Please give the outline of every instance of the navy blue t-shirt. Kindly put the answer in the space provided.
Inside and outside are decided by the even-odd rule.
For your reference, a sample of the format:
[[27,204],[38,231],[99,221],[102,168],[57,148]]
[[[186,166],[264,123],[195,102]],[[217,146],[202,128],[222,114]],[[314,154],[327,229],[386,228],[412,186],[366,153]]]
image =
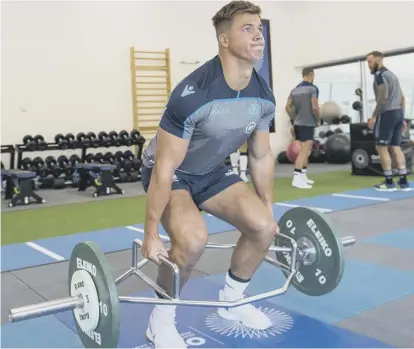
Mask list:
[[[210,172],[216,168],[232,153],[236,151],[245,143],[255,130],[269,131],[269,126],[275,115],[275,97],[263,78],[255,70],[247,87],[240,91],[232,90],[226,82],[223,73],[221,62],[217,55],[182,80],[173,90],[160,122],[160,128],[180,138],[190,140],[187,153],[182,163],[177,170],[183,172],[193,174],[202,174]],[[143,164],[148,167],[153,167],[157,143],[157,136],[155,136],[143,153]]]

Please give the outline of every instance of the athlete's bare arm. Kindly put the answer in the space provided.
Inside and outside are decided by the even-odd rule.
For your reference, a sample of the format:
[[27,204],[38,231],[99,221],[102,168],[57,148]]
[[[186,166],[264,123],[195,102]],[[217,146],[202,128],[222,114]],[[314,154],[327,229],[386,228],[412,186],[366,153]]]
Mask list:
[[269,132],[265,130],[256,130],[248,140],[248,145],[249,153],[248,158],[252,181],[255,189],[258,195],[272,213],[273,201],[273,190],[274,168],[274,160],[270,145],[270,141]]
[[145,229],[146,233],[152,235],[158,234],[158,225],[170,198],[173,176],[175,171],[180,165],[184,159],[189,145],[189,139],[183,139],[173,135],[160,128],[158,132],[157,149],[155,157],[155,164],[152,173],[150,184],[148,189],[147,198]]

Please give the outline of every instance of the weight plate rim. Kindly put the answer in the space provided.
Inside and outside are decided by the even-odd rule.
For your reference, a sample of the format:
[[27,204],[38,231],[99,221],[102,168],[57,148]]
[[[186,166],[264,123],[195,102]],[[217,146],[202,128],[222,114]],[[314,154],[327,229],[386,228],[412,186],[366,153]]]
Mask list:
[[[94,254],[100,265],[103,273],[103,277],[106,281],[111,304],[115,306],[111,310],[112,333],[110,337],[112,342],[119,343],[120,331],[120,307],[117,286],[111,271],[111,267],[107,259],[98,244],[92,241],[85,241],[77,244],[73,249],[69,263],[68,270],[69,277],[68,284],[70,293],[70,284],[72,267],[74,271],[79,270],[83,270],[76,267],[76,262],[74,257],[79,249],[87,248],[91,250]],[[87,343],[84,342],[84,338],[89,338],[82,330],[76,321],[73,312],[72,313],[73,320],[79,336],[86,348]],[[100,318],[98,326],[104,316],[100,313]],[[104,346],[95,345],[95,347],[102,347]],[[93,275],[91,275],[94,281],[95,281]],[[73,262],[75,266],[71,266]],[[91,341],[95,344],[97,343]]]
[[[368,152],[364,149],[363,148],[359,148],[353,151],[351,156],[352,164],[357,168],[361,170],[362,170],[368,167],[369,165],[369,156]],[[355,161],[355,157],[359,155],[362,155],[366,160],[365,162],[361,164]]]
[[[282,215],[278,222],[279,226],[283,226],[287,220],[291,219],[293,222],[293,218],[289,218],[299,215],[316,215],[320,219],[326,222],[326,223],[330,228],[335,238],[333,241],[334,245],[334,249],[337,249],[340,258],[338,258],[337,275],[335,282],[331,283],[330,287],[326,289],[324,293],[313,292],[309,289],[301,288],[295,281],[295,277],[292,278],[291,283],[292,286],[302,293],[309,296],[322,296],[331,292],[338,286],[343,277],[344,272],[345,268],[344,251],[344,247],[340,238],[335,231],[332,219],[330,217],[315,209],[307,207],[297,207],[290,209]],[[279,246],[278,239],[284,240],[284,238],[276,235],[274,241],[274,246]],[[285,277],[289,276],[290,272],[283,269],[281,269]],[[281,261],[278,257],[279,252],[275,252],[276,260]],[[320,246],[316,246],[317,248]]]

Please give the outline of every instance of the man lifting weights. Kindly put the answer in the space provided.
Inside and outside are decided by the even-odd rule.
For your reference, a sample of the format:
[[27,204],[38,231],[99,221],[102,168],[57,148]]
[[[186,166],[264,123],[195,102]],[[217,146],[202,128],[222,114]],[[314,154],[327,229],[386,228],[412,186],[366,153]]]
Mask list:
[[[143,155],[142,182],[147,195],[145,230],[142,248],[143,256],[159,263],[158,255],[166,256],[180,268],[180,291],[188,279],[192,270],[202,254],[208,239],[208,232],[200,210],[210,213],[236,227],[241,234],[231,259],[231,264],[218,297],[221,301],[234,301],[242,298],[251,278],[265,257],[278,229],[272,213],[274,161],[269,142],[269,125],[275,114],[275,98],[266,83],[253,68],[264,52],[264,41],[260,7],[248,1],[232,1],[217,12],[212,20],[215,28],[219,48],[218,55],[208,61],[181,81],[173,90],[161,120],[159,129],[155,138],[151,140]],[[183,348],[187,345],[177,331],[175,324],[176,307],[169,305],[156,305],[150,316],[147,335],[156,347]],[[270,318],[251,304],[238,307],[218,310],[219,315],[227,319],[239,321],[252,328],[265,329],[271,325]],[[223,164],[225,159],[248,141],[251,178],[255,190],[250,189],[246,183],[228,167]],[[172,277],[170,269],[164,265],[160,265],[157,283],[171,295]],[[167,253],[158,232],[160,222],[171,238],[171,250]]]
[[307,171],[308,159],[311,153],[313,144],[315,128],[319,125],[320,121],[319,102],[318,104],[319,89],[313,84],[314,78],[314,70],[311,68],[303,68],[302,73],[303,81],[298,84],[291,92],[286,103],[286,110],[294,126],[294,130],[295,138],[301,143],[301,148],[294,165],[294,174],[292,182],[292,186],[303,189],[311,189],[314,182],[307,177]]

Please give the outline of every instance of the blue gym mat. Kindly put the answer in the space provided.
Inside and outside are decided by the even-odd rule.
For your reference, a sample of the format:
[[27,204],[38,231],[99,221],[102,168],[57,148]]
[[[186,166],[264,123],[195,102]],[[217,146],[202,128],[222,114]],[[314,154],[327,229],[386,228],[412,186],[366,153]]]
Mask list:
[[[365,347],[386,348],[391,346],[374,339],[328,324],[275,304],[274,302],[263,301],[254,303],[259,307],[272,319],[272,326],[265,330],[258,330],[252,329],[235,322],[219,317],[215,308],[195,307],[188,307],[182,306],[177,309],[177,328],[190,347],[211,348],[263,348],[278,347],[301,348],[331,348],[335,347],[360,348]],[[150,348],[145,336],[149,315],[152,309],[152,305],[126,304],[121,304],[121,329],[119,347],[128,348]],[[212,300],[217,300],[219,289],[223,285],[204,278],[190,280],[183,290],[182,298]],[[55,316],[71,329],[76,328],[70,311]],[[46,335],[46,327],[42,333],[36,333],[32,339],[31,346],[37,346],[37,336]],[[154,297],[153,292],[143,292],[135,295]]]
[[[117,227],[108,229],[89,232],[85,232],[33,241],[41,248],[45,249],[68,260],[74,247],[78,242],[87,241],[93,241],[97,243],[105,253],[113,252],[131,248],[133,239],[143,239],[143,233],[142,235],[143,224],[138,224],[128,227]],[[390,200],[399,200],[410,197],[414,197],[414,191],[408,192],[378,192],[373,189],[362,189],[341,193],[351,196],[345,197],[335,196],[331,194],[273,204],[273,212],[276,219],[279,219],[286,211],[295,206],[305,206],[324,209],[328,211],[337,211],[384,203],[384,201],[373,200],[377,197]],[[18,244],[4,245],[1,249],[2,261],[1,270],[2,272],[41,265],[56,262],[56,259],[47,254],[47,251],[38,251],[23,243]],[[215,217],[206,214],[203,215],[209,234],[215,234],[227,231],[234,230],[234,227]],[[160,225],[160,234],[166,235],[164,230]]]
[[[413,228],[403,229],[395,231],[389,232],[365,239],[364,238],[364,242],[367,242],[401,249],[406,250],[414,251],[414,226]],[[414,206],[413,208],[413,214],[414,212]]]

